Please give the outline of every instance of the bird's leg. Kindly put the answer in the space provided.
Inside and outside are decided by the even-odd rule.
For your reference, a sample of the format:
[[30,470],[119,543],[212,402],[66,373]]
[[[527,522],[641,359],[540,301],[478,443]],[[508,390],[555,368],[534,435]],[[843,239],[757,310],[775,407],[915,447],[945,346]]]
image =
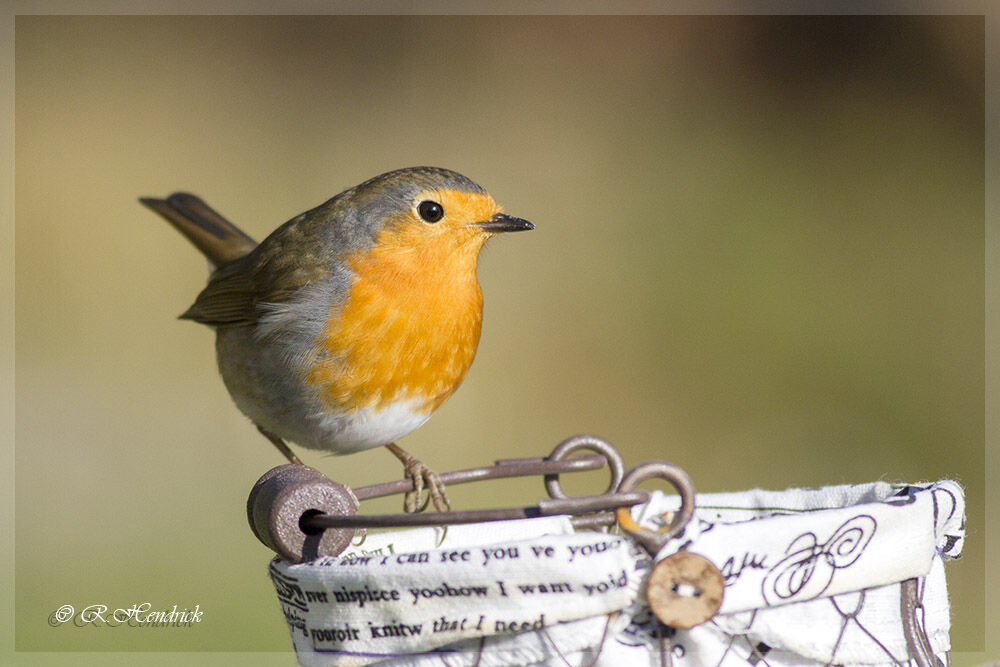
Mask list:
[[257,424],[258,431],[263,435],[287,458],[290,463],[294,464],[303,465],[301,460],[294,454],[283,440],[283,439],[269,432]]
[[422,495],[425,485],[436,510],[440,512],[450,510],[450,503],[444,485],[437,474],[421,462],[394,443],[390,443],[385,446],[391,452],[404,464],[406,477],[412,482],[414,488],[404,495],[404,510],[408,513],[414,513],[422,510]]

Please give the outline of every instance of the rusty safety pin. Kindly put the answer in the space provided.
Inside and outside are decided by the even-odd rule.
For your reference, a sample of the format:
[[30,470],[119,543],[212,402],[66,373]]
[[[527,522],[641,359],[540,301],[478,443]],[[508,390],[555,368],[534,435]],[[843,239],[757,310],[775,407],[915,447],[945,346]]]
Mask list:
[[[260,541],[285,558],[296,562],[340,554],[347,546],[358,528],[438,526],[571,514],[574,527],[589,528],[614,525],[614,510],[646,502],[649,494],[642,491],[617,492],[624,475],[624,461],[615,448],[605,441],[592,436],[578,435],[561,442],[549,456],[500,460],[494,465],[439,474],[442,483],[452,485],[491,479],[543,475],[550,498],[540,500],[535,506],[421,514],[357,515],[361,501],[412,490],[412,480],[398,480],[352,489],[333,481],[315,469],[299,464],[280,465],[264,474],[251,491],[246,505],[251,528]],[[561,474],[602,469],[607,464],[612,479],[603,494],[571,497],[563,491],[559,478]],[[571,456],[580,450],[591,450],[598,454]]]

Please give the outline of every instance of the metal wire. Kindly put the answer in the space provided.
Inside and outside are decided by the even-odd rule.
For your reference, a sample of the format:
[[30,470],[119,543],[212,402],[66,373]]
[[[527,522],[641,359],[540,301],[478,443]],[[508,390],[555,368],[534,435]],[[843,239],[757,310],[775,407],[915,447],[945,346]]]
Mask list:
[[916,612],[922,605],[918,588],[919,583],[917,579],[909,579],[901,582],[901,614],[906,638],[910,653],[918,667],[939,667],[940,663],[935,656],[922,625],[918,623]]
[[[462,484],[484,480],[543,475],[547,477],[568,473],[597,470],[602,468],[607,461],[606,457],[597,455],[586,455],[570,459],[556,460],[540,457],[505,459],[496,461],[494,465],[441,473],[438,476],[443,484],[448,485]],[[365,500],[413,491],[412,480],[404,479],[374,484],[354,489],[354,493],[358,500]]]
[[[624,475],[624,460],[611,444],[595,436],[577,435],[563,441],[546,457],[500,459],[493,465],[440,473],[437,477],[447,486],[487,480],[543,475],[550,498],[540,500],[535,506],[463,511],[436,512],[427,514],[393,514],[371,515],[338,514],[315,511],[303,514],[299,522],[300,528],[307,533],[316,533],[329,529],[380,528],[451,525],[530,518],[543,516],[570,515],[575,528],[600,528],[614,525],[616,519],[614,511],[648,501],[646,492],[616,493]],[[603,469],[606,465],[612,474],[607,490],[603,494],[572,497],[565,493],[560,482],[560,475]],[[413,489],[413,480],[401,479],[364,486],[351,490],[359,501],[409,492]],[[598,453],[574,455],[581,450],[590,450]]]
[[619,491],[625,492],[631,491],[640,484],[651,479],[662,479],[673,485],[680,495],[681,507],[673,516],[669,526],[660,531],[649,530],[640,526],[632,520],[627,508],[619,508],[616,513],[619,525],[648,551],[650,555],[655,556],[665,543],[682,532],[694,514],[695,506],[695,491],[693,483],[684,470],[677,466],[663,461],[652,461],[641,464],[630,470],[619,485]]
[[395,514],[342,516],[322,513],[308,514],[302,517],[300,525],[307,532],[343,528],[378,528],[452,525],[532,518],[544,516],[573,515],[585,514],[648,502],[648,494],[641,491],[634,492],[551,500],[542,500],[535,506],[512,508],[499,508],[480,510],[440,512],[425,514]]

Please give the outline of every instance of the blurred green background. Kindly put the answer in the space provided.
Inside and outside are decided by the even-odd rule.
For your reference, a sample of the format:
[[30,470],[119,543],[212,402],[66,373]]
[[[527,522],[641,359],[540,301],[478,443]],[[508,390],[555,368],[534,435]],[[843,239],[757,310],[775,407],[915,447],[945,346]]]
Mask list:
[[[400,443],[438,471],[475,466],[499,458],[544,455],[566,436],[587,431],[611,440],[631,464],[662,457],[685,467],[701,491],[952,478],[966,485],[969,505],[966,557],[948,566],[956,651],[978,652],[984,645],[984,22],[982,17],[679,17],[19,16],[16,20],[16,648],[20,651],[282,651],[265,659],[292,665],[288,634],[265,571],[269,556],[246,526],[244,501],[254,480],[281,459],[231,403],[215,370],[212,331],[177,318],[205,283],[206,263],[184,239],[135,200],[180,189],[196,192],[259,239],[284,220],[371,176],[401,166],[428,164],[456,169],[486,186],[508,211],[538,224],[531,234],[493,240],[481,259],[486,317],[478,357],[462,388],[429,423]],[[126,606],[143,600],[159,608],[201,606],[205,620],[193,630],[50,628],[46,618],[61,604]],[[379,449],[340,459],[300,450],[305,462],[354,487],[399,476],[396,459]],[[456,508],[531,503],[544,492],[539,482],[452,488]],[[602,475],[577,483],[577,492],[603,489]],[[397,500],[367,511],[397,511]]]

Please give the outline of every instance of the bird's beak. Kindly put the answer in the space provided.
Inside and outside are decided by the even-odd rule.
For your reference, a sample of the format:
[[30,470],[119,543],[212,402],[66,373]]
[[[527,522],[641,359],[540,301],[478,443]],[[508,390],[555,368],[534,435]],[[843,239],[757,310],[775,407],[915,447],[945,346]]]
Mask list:
[[501,213],[497,213],[487,221],[474,223],[471,225],[490,233],[496,233],[533,230],[536,227],[530,222],[526,220]]

